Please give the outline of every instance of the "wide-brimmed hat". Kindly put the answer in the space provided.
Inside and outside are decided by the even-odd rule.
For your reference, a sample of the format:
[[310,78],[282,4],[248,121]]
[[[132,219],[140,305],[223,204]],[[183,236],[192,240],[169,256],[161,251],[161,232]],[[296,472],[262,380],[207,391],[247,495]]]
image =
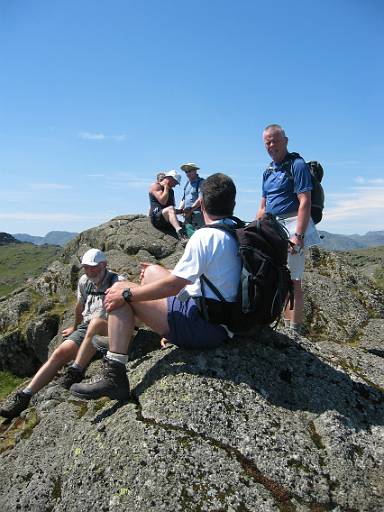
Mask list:
[[183,164],[179,167],[184,171],[194,170],[198,170],[200,169],[195,163],[190,162],[190,163]]
[[95,249],[89,249],[83,256],[81,262],[82,265],[97,266],[99,263],[108,261],[107,260],[105,255],[101,250]]
[[174,179],[177,183],[178,184],[180,185],[181,179],[181,175],[179,174],[174,170],[171,170],[165,173],[165,177],[170,177]]

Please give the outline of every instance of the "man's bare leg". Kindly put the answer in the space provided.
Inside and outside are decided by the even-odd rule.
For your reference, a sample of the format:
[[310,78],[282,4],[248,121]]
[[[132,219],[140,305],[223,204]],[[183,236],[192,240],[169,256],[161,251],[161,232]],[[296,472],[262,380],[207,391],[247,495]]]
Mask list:
[[65,364],[74,359],[78,350],[78,345],[70,339],[66,339],[54,351],[50,357],[37,372],[28,386],[28,388],[33,395],[38,392],[54,378],[57,373]]
[[165,218],[167,222],[171,224],[174,228],[177,233],[181,228],[180,224],[178,220],[175,212],[175,208],[173,206],[169,206],[169,207],[163,209],[162,212],[163,217]]
[[[127,400],[130,395],[129,384],[126,374],[125,364],[135,325],[135,317],[137,317],[159,334],[165,336],[169,333],[167,299],[124,304],[123,306],[109,312],[108,320],[109,350],[106,357],[106,363],[100,379],[96,382],[85,384],[75,384],[71,387],[71,391],[75,396],[86,399],[96,399],[107,395],[110,399]],[[142,284],[160,279],[169,271],[159,266],[151,266],[146,268],[142,276]],[[127,282],[128,287],[137,285]]]
[[84,370],[91,360],[96,351],[92,343],[93,336],[95,335],[108,336],[108,320],[98,317],[91,320],[87,329],[85,338],[82,342],[77,354],[75,361],[75,365]]
[[304,315],[304,307],[303,294],[301,284],[301,280],[293,280],[294,294],[294,306],[291,311],[289,303],[287,305],[284,312],[284,318],[290,321],[291,324],[298,325],[302,324]]

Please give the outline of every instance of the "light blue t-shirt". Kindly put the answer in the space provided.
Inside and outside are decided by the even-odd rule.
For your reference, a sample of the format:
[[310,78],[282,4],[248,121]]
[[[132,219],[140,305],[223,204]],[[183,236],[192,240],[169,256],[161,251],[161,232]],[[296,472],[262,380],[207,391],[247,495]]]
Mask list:
[[[184,206],[186,208],[191,208],[192,206],[201,194],[200,190],[202,182],[203,182],[205,178],[197,177],[197,179],[192,182],[187,182],[184,189],[184,193],[183,200],[185,201]],[[201,211],[198,209],[194,211]]]
[[299,205],[297,195],[301,193],[311,191],[313,187],[309,167],[301,157],[290,159],[288,154],[286,159],[282,163],[278,164],[272,162],[263,175],[262,194],[266,199],[266,206],[265,211],[274,215],[284,215],[297,212]]

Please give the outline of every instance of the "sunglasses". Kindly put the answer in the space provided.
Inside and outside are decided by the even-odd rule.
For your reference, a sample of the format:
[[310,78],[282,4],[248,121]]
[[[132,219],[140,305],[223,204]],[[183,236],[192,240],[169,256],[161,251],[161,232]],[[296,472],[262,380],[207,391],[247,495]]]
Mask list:
[[196,170],[194,169],[192,170],[186,170],[185,173],[188,174],[193,173],[191,172],[196,172]]

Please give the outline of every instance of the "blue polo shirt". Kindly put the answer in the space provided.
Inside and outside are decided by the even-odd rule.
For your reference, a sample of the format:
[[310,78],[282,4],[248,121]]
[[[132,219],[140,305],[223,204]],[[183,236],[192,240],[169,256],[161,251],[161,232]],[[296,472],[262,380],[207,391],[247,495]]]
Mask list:
[[[184,192],[183,199],[185,202],[184,207],[187,208],[191,208],[191,207],[200,196],[201,198],[201,194],[200,187],[201,189],[201,184],[205,179],[198,176],[194,181],[190,182],[188,181],[184,188]],[[194,211],[201,211],[198,209]]]
[[298,194],[312,190],[312,181],[309,167],[301,157],[292,160],[289,157],[279,164],[272,162],[263,175],[262,196],[266,198],[266,206],[265,211],[274,215],[282,215],[290,213],[296,213],[299,207]]

